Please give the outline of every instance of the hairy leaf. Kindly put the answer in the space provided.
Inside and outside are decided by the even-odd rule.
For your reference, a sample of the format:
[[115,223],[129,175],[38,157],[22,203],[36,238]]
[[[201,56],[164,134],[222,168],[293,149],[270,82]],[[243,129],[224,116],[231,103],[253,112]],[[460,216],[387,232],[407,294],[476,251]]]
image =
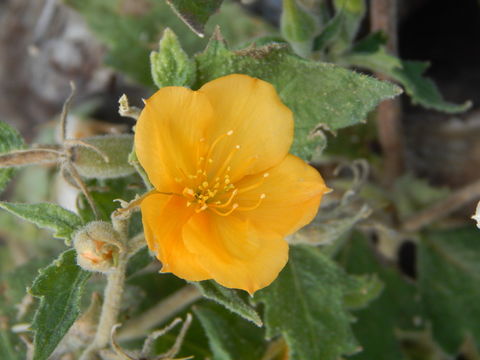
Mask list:
[[289,42],[296,54],[303,57],[308,57],[312,50],[314,36],[316,35],[317,29],[317,20],[312,14],[301,7],[296,0],[283,0],[281,20],[281,29],[283,37]]
[[213,355],[213,360],[234,360],[245,359],[252,360],[261,359],[265,349],[264,330],[248,322],[220,306],[214,303],[195,305],[194,311],[206,332]]
[[[346,309],[345,297],[359,299],[358,295],[353,295],[353,291],[363,288],[357,284],[352,287],[353,278],[349,278],[339,267],[324,255],[317,248],[303,245],[290,247],[290,256],[289,261],[280,275],[271,285],[257,293],[254,300],[265,304],[265,322],[267,329],[267,337],[271,338],[278,335],[283,335],[287,343],[290,353],[290,358],[298,360],[310,360],[314,359],[331,360],[337,360],[341,355],[354,353],[359,350],[350,326],[351,316]],[[360,301],[356,304],[366,305]]]
[[341,34],[339,43],[335,46],[339,48],[334,51],[339,51],[350,47],[356,36],[366,12],[367,8],[365,0],[335,0],[333,1],[337,15],[342,14],[341,28],[340,32]]
[[30,291],[32,295],[40,298],[40,305],[33,320],[32,327],[35,333],[34,342],[34,351],[33,360],[46,360],[54,350],[77,318],[80,312],[79,304],[84,287],[86,282],[92,273],[82,270],[76,263],[76,251],[72,249],[61,254],[59,258],[50,265],[40,271],[40,275],[35,280]]
[[165,86],[184,86],[189,87],[193,85],[196,75],[195,62],[191,59],[189,57],[183,49],[177,37],[173,31],[167,28],[164,32],[159,44],[159,51],[151,53],[150,58],[152,77],[157,87],[161,88]]
[[284,45],[278,44],[238,51],[229,51],[218,30],[205,51],[196,57],[197,65],[197,87],[218,77],[233,73],[242,73],[265,80],[273,84],[284,102],[293,112],[295,116],[295,136],[292,152],[301,157],[309,159],[317,146],[316,135],[316,130],[320,128],[335,130],[364,121],[367,115],[381,100],[393,97],[399,94],[401,90],[392,84],[385,82],[381,82],[373,78],[330,64],[306,60],[293,55]]
[[214,14],[220,7],[223,1],[224,0],[167,0],[167,2],[182,20],[198,35],[202,37],[204,36],[204,28],[206,23],[210,16]]
[[[21,149],[23,146],[23,140],[17,131],[6,123],[0,121],[0,154],[7,153],[10,151],[15,150]],[[13,175],[15,169],[9,168],[0,168],[0,192],[2,192],[10,179]]]
[[210,299],[220,304],[226,308],[247,320],[252,322],[258,326],[263,326],[262,321],[256,310],[243,299],[237,290],[225,288],[214,281],[203,281],[201,282],[196,282],[195,284],[206,298]]
[[399,82],[405,88],[405,92],[411,97],[413,103],[418,104],[428,109],[432,109],[448,113],[456,113],[463,112],[471,107],[471,103],[468,101],[461,105],[455,104],[445,101],[432,80],[423,76],[429,64],[425,62],[401,60],[387,53],[383,44],[385,40],[379,33],[375,33],[362,41],[355,47],[353,51],[345,56],[345,59],[349,64],[384,74]]
[[469,334],[479,343],[480,339],[480,301],[480,251],[479,230],[472,226],[467,228],[460,228],[441,231],[428,232],[422,239],[419,249],[419,284],[425,313],[432,325],[433,334],[437,341],[450,353],[455,353]]
[[418,292],[415,286],[404,278],[397,269],[389,265],[381,263],[368,245],[366,240],[362,235],[357,233],[352,237],[339,256],[339,261],[349,272],[358,274],[375,273],[383,283],[383,293],[367,307],[353,313],[358,320],[353,324],[354,333],[363,349],[359,354],[354,355],[351,359],[362,360],[383,359],[387,353],[389,360],[405,360],[401,350],[401,343],[397,336],[397,330],[420,330],[418,326],[422,321],[420,304],[418,300]]
[[74,213],[58,205],[51,203],[26,204],[18,203],[0,202],[0,207],[23,219],[33,223],[42,228],[47,228],[55,231],[54,236],[63,239],[68,243],[70,242],[73,232],[79,228],[82,224],[82,220]]

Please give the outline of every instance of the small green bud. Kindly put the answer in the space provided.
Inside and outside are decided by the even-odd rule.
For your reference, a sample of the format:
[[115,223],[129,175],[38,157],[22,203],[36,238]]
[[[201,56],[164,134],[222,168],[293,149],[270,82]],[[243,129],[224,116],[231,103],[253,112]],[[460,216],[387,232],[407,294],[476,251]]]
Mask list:
[[304,57],[308,57],[312,50],[313,40],[318,30],[317,19],[305,10],[294,0],[283,0],[283,6],[281,18],[281,31],[283,36],[290,44],[297,55]]
[[128,158],[133,146],[133,136],[129,134],[124,134],[120,135],[113,135],[97,136],[83,139],[81,141],[92,147],[80,146],[76,146],[73,151],[73,161],[79,173],[82,177],[104,179],[121,177],[129,175],[135,172],[134,167],[128,163]]
[[122,245],[118,239],[118,235],[111,224],[103,221],[96,221],[89,223],[83,228],[76,232],[74,235],[73,245],[77,252],[77,262],[79,266],[86,270],[104,273],[107,273],[116,266],[116,260],[122,247]]
[[150,59],[152,76],[155,83],[159,88],[167,86],[182,86],[191,87],[195,81],[196,75],[196,66],[194,62],[182,48],[180,43],[174,32],[168,28],[166,28],[160,41],[159,46],[159,52],[151,52]]

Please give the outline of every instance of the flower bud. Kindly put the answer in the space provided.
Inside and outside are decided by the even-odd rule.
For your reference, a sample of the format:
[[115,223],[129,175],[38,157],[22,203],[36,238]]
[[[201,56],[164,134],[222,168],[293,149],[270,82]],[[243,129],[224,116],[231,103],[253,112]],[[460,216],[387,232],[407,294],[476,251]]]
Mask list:
[[116,266],[116,260],[121,249],[121,244],[118,239],[118,235],[110,223],[99,221],[95,221],[88,224],[74,235],[74,247],[77,252],[77,264],[85,270],[107,273]]
[[[96,149],[96,151],[88,147],[79,146],[75,147],[73,154],[73,161],[77,170],[82,177],[89,178],[107,179],[121,177],[129,175],[135,172],[135,168],[128,163],[128,157],[133,147],[133,136],[129,134],[123,134],[121,135],[110,135],[98,136],[81,139],[84,142]],[[103,158],[99,153],[104,154]]]

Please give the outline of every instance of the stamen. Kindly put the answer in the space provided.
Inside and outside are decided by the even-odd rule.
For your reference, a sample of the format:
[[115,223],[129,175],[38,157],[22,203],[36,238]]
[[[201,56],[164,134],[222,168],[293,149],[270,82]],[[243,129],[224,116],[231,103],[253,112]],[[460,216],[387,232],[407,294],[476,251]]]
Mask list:
[[216,172],[216,175],[221,175],[227,168],[227,173],[231,168],[229,165],[229,164],[235,153],[237,151],[240,149],[240,145],[236,145],[230,152],[227,156],[223,163],[220,167]]
[[260,181],[249,186],[242,188],[239,189],[239,194],[241,194],[255,189],[259,187],[264,184],[265,180],[269,175],[268,171],[267,173],[264,173],[263,176]]
[[217,208],[224,208],[230,205],[230,204],[233,200],[233,199],[237,194],[237,189],[235,189],[231,194],[228,200],[224,203],[223,204],[219,201],[215,202],[214,204],[210,204],[210,207]]
[[228,136],[230,136],[233,134],[233,130],[231,130],[226,133],[219,136],[211,145],[208,151],[206,158],[209,159],[210,159],[214,149],[218,144],[221,140]]
[[223,216],[227,216],[234,212],[240,206],[236,203],[234,204],[233,204],[231,209],[228,211],[224,213],[223,213],[219,211],[213,207],[210,208],[212,211],[218,215]]
[[265,198],[266,198],[266,194],[262,193],[264,194],[261,194],[258,201],[255,205],[248,207],[238,207],[238,210],[241,211],[247,211],[257,209]]
[[195,195],[195,191],[190,188],[184,188],[183,192],[181,193],[185,196],[189,196],[194,197]]
[[195,209],[195,212],[198,213],[199,213],[207,209],[208,207],[208,205],[207,204],[203,204],[200,208]]

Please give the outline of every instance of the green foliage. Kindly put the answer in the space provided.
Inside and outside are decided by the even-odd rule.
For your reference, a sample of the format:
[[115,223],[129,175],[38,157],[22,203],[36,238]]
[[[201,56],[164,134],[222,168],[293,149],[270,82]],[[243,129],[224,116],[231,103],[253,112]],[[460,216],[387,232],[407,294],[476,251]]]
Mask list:
[[233,73],[243,73],[272,83],[287,106],[295,113],[295,137],[291,152],[308,160],[316,149],[318,137],[316,133],[318,129],[326,129],[335,130],[364,121],[368,113],[383,99],[394,97],[400,93],[400,89],[393,85],[329,64],[302,59],[294,55],[284,45],[274,44],[258,48],[252,48],[239,51],[232,51],[228,49],[218,31],[212,39],[204,52],[196,56],[197,66],[197,86],[222,76]]
[[289,42],[296,54],[303,57],[306,57],[310,55],[312,48],[314,36],[316,35],[317,29],[317,20],[309,12],[305,10],[298,4],[296,0],[283,0],[283,4],[281,20],[281,31],[284,38]]
[[334,4],[337,14],[341,12],[342,16],[340,35],[340,40],[336,46],[343,50],[350,47],[358,32],[361,23],[366,13],[366,4],[365,0],[334,0]]
[[10,328],[14,323],[30,321],[32,317],[32,311],[20,311],[22,301],[25,297],[27,287],[31,285],[36,275],[39,268],[43,266],[46,262],[42,260],[31,260],[25,264],[14,268],[7,272],[0,272],[0,310],[0,359],[4,360],[21,360],[25,359],[25,349],[18,335],[13,333]]
[[346,270],[355,274],[376,273],[385,286],[381,295],[366,308],[354,313],[357,320],[353,325],[354,332],[364,350],[351,358],[357,360],[385,359],[387,353],[389,360],[404,360],[401,348],[401,344],[396,334],[396,329],[410,330],[419,329],[414,323],[415,319],[421,320],[421,310],[418,298],[418,291],[413,282],[409,282],[401,275],[397,269],[391,266],[385,266],[373,252],[362,235],[357,233],[352,237],[339,256],[339,260]]
[[[95,203],[100,216],[100,220],[109,221],[110,219],[111,213],[121,206],[114,200],[121,199],[127,201],[133,200],[133,199],[141,189],[139,185],[139,179],[135,176],[128,177],[115,179],[98,179],[92,180],[87,183],[91,189],[90,193]],[[79,214],[82,219],[85,223],[96,220],[84,196],[81,195],[78,208]],[[131,227],[140,228],[140,223],[141,219],[138,216],[132,219],[133,224],[130,224]]]
[[195,63],[186,53],[183,49],[177,37],[173,31],[167,28],[164,32],[159,44],[159,52],[151,52],[150,59],[152,77],[156,86],[160,88],[167,86],[185,86],[189,87],[193,85],[195,81],[196,72]]
[[[164,0],[101,0],[64,0],[65,3],[81,13],[94,33],[106,44],[109,50],[105,60],[107,64],[128,75],[135,80],[143,84],[154,87],[150,74],[149,55],[159,40],[163,31],[168,27],[181,37],[183,47],[189,55],[199,51],[207,44],[205,40],[201,39],[188,29],[185,25],[172,11]],[[222,7],[221,13],[214,15],[210,23],[221,24],[224,31],[234,43],[241,43],[252,37],[264,34],[274,30],[269,26],[259,20],[246,15],[239,5],[227,2]],[[211,32],[211,28],[207,28],[207,32]]]
[[272,338],[278,335],[283,335],[290,351],[290,358],[298,360],[309,360],[313,359],[334,360],[345,354],[351,354],[359,350],[350,327],[352,317],[345,308],[348,305],[364,306],[374,295],[363,298],[353,292],[372,289],[374,294],[378,294],[378,285],[371,286],[370,280],[349,277],[319,250],[313,247],[300,245],[291,247],[289,261],[279,277],[268,287],[259,291],[254,297],[255,301],[265,303],[265,322],[267,330],[267,337]]
[[32,329],[35,331],[33,360],[46,360],[55,349],[58,344],[67,332],[78,316],[80,312],[79,304],[86,281],[90,278],[91,273],[83,270],[76,264],[76,252],[72,249],[65,252],[53,263],[42,270],[30,289],[30,293],[34,296],[41,298],[40,303],[32,323]]
[[224,0],[166,0],[181,19],[198,35],[202,37],[204,36],[204,28],[206,23],[210,16],[218,10]]
[[200,320],[209,340],[210,347],[213,353],[213,360],[237,360],[241,359],[256,360],[261,360],[266,347],[264,339],[264,330],[248,322],[220,306],[213,303],[197,305],[194,308],[194,312]]
[[262,320],[256,311],[246,301],[237,290],[226,288],[211,280],[196,283],[203,296],[216,302],[224,306],[224,307],[258,326],[262,326]]
[[[4,122],[0,122],[0,154],[9,152],[13,150],[17,150],[22,148],[24,143],[22,138],[16,130]],[[13,175],[15,169],[11,168],[0,168],[0,193],[2,192]]]
[[417,103],[428,109],[432,109],[448,113],[457,113],[465,111],[472,106],[470,102],[459,105],[445,101],[433,81],[422,76],[430,64],[417,61],[407,61],[401,60],[387,53],[384,44],[386,40],[378,33],[374,33],[365,39],[353,49],[353,51],[345,55],[344,59],[348,64],[384,74],[399,82],[404,87],[406,92],[411,98],[413,103]]
[[82,224],[82,220],[75,214],[70,211],[65,209],[58,205],[51,203],[25,204],[18,203],[0,202],[0,208],[4,209],[15,215],[36,225],[42,228],[47,228],[55,231],[54,235],[56,238],[65,239],[66,243],[70,243],[73,232],[79,228]]
[[432,326],[433,334],[445,350],[453,354],[457,352],[460,346],[469,334],[479,343],[480,339],[480,301],[480,245],[478,229],[472,226],[467,228],[459,228],[441,231],[432,231],[425,234],[420,243],[418,265],[420,294],[422,295],[424,312]]
[[76,147],[73,157],[76,168],[81,176],[87,178],[107,179],[127,176],[132,174],[136,171],[133,166],[129,164],[128,157],[133,147],[133,136],[129,134],[123,134],[121,135],[108,135],[91,137],[82,139],[83,142],[93,147],[93,148],[82,146]]

